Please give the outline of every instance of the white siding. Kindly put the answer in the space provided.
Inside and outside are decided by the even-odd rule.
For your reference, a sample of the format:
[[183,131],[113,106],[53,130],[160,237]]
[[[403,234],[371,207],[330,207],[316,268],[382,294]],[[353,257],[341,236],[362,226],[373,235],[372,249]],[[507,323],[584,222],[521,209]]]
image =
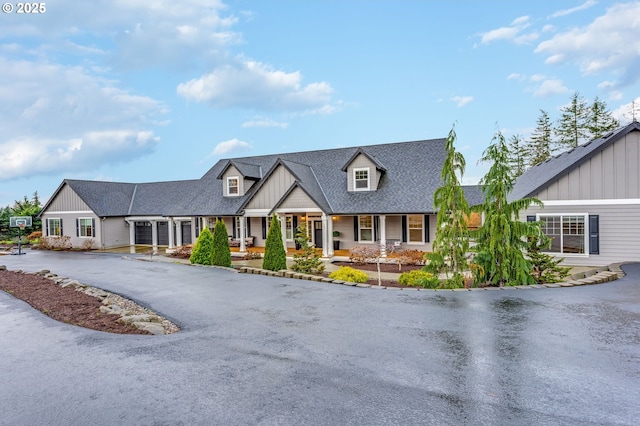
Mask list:
[[295,181],[293,175],[284,167],[280,165],[268,178],[264,184],[247,205],[246,209],[272,209]]
[[[115,217],[113,218],[107,218],[103,220],[96,219],[96,226],[97,228],[101,226],[101,232],[103,236],[102,240],[105,248],[120,247],[129,245],[129,228],[123,217]],[[99,243],[96,239],[96,248],[99,248]]]
[[[52,213],[46,213],[42,215],[43,236],[46,232],[46,218],[57,218],[61,219],[62,225],[62,234],[70,237],[70,242],[74,248],[84,248],[84,244],[89,240],[93,240],[93,248],[100,248],[102,245],[102,231],[99,217],[92,213]],[[77,224],[76,220],[79,218],[93,218],[95,224],[94,231],[95,235],[91,238],[87,237],[79,237],[77,233]],[[128,244],[128,236],[126,242],[125,244]],[[124,220],[122,219],[124,225]]]
[[297,208],[306,208],[310,209],[314,208],[318,208],[317,204],[300,188],[298,187],[291,192],[279,207],[280,210],[283,210]]

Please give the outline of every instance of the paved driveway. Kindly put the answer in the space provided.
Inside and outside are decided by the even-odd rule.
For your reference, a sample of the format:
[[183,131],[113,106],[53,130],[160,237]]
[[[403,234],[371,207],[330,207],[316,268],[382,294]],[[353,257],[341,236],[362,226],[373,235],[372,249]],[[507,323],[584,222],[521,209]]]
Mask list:
[[366,289],[279,278],[239,274],[224,270],[167,263],[123,259],[119,255],[33,252],[23,256],[0,256],[0,264],[33,272],[42,268],[131,297],[177,322],[184,330],[171,336],[127,336],[106,334],[56,322],[0,291],[0,425],[232,425],[463,424],[548,425],[638,424],[640,420],[640,265],[627,266],[628,277],[613,283],[578,288],[456,292],[427,292]]

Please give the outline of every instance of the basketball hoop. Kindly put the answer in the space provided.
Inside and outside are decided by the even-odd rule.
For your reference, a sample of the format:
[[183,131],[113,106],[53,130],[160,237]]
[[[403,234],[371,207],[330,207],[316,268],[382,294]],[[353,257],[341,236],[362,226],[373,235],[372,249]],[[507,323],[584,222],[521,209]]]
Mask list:
[[24,230],[26,226],[26,223],[18,223],[18,226],[20,230]]

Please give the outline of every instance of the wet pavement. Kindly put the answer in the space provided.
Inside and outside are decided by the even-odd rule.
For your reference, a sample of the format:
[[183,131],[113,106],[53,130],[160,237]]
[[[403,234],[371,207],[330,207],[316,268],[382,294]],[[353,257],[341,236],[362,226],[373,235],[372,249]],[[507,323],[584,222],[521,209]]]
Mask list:
[[175,263],[142,261],[111,254],[33,252],[20,256],[0,256],[0,265],[32,272],[44,268],[94,286],[125,295],[179,324],[183,330],[170,336],[123,336],[98,332],[56,322],[5,293],[0,292],[0,425],[83,425],[87,424],[154,425],[250,425],[359,424],[436,425],[493,424],[516,425],[636,425],[640,418],[640,264],[622,266],[628,276],[612,283],[571,288],[472,292],[433,292],[366,289],[274,277],[240,274],[217,268],[196,267]]

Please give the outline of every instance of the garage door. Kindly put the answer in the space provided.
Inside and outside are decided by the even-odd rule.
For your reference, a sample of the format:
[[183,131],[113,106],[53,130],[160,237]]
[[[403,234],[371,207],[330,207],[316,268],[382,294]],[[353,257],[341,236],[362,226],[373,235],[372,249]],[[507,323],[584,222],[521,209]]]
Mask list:
[[150,222],[135,222],[135,244],[152,245],[152,228]]
[[191,223],[189,222],[183,222],[185,221],[181,222],[182,239],[182,243],[185,244],[190,244],[192,243],[191,234]]

